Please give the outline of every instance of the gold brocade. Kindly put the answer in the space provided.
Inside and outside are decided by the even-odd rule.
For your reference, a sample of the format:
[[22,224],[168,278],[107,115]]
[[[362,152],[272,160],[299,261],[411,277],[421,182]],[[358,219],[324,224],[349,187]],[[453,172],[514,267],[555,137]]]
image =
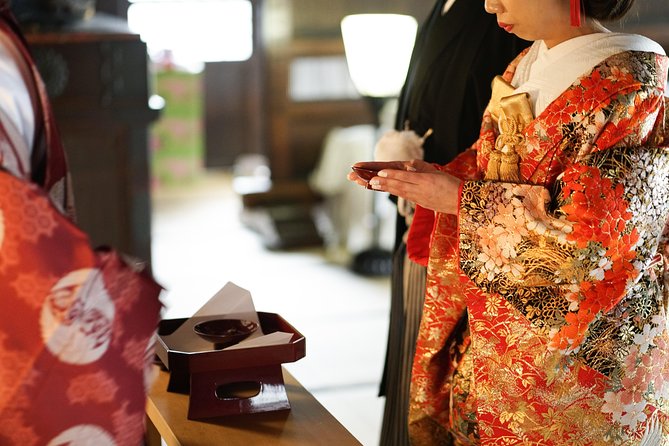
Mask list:
[[496,76],[493,80],[491,86],[492,90],[491,95],[491,99],[488,105],[488,109],[494,121],[498,123],[501,110],[501,99],[504,97],[510,96],[514,94],[515,88],[501,76]]
[[[464,154],[443,169],[463,174],[457,215],[435,213],[433,225],[424,225],[429,248],[425,298],[412,373],[409,418],[411,445],[430,446],[469,443],[478,445],[587,446],[669,446],[669,332],[667,328],[667,271],[655,255],[669,253],[666,236],[669,218],[669,147],[651,145],[661,137],[669,141],[669,119],[665,113],[664,90],[669,59],[642,52],[623,52],[608,59],[589,74],[573,84],[529,124],[503,109],[500,102],[514,93],[506,91],[486,111],[473,157]],[[481,181],[493,153],[497,156],[496,177],[501,175],[502,154],[498,149],[511,145],[518,160],[521,182]],[[451,355],[453,340],[469,347],[461,362]],[[500,116],[515,118],[500,124]],[[466,313],[467,326],[458,323]]]
[[519,164],[520,160],[520,155],[523,151],[525,141],[523,130],[534,118],[527,93],[513,94],[514,88],[501,77],[497,76],[493,81],[491,100],[488,107],[493,120],[497,123],[500,133],[496,140],[494,149],[491,151],[485,176],[485,180],[500,180],[510,182],[520,182]]

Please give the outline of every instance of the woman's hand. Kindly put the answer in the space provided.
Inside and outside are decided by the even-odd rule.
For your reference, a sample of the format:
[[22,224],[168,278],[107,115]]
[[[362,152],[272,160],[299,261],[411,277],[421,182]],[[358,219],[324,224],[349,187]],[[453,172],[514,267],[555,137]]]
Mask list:
[[[379,171],[378,175],[370,180],[369,184],[373,190],[383,191],[415,203],[425,208],[444,213],[457,214],[459,191],[461,180],[454,176],[440,171],[431,164],[420,160],[414,160],[405,163],[405,170],[385,169]],[[367,184],[353,173],[353,175],[349,174],[349,179],[361,185]]]
[[360,185],[372,189],[369,186],[369,181],[376,176],[380,170],[387,169],[391,169],[404,170],[410,167],[411,161],[364,161],[353,164],[352,168],[353,172],[349,173],[347,177],[349,180],[355,182]]

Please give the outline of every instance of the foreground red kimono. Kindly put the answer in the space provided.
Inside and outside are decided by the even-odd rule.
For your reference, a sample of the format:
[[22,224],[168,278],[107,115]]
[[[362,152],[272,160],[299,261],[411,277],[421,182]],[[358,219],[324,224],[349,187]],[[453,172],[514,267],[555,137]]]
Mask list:
[[[559,445],[629,445],[664,444],[669,427],[669,333],[667,329],[667,223],[669,216],[669,155],[664,93],[668,58],[652,53],[630,51],[611,56],[579,79],[520,132],[518,181],[484,180],[499,134],[489,112],[485,115],[479,142],[444,169],[465,180],[460,191],[459,215],[436,214],[419,207],[408,245],[414,259],[428,262],[427,292],[412,376],[410,427],[412,444]],[[515,62],[503,76],[510,82]],[[428,251],[420,242],[430,238]]]
[[72,223],[66,162],[43,85],[17,28],[7,10],[0,8],[0,34],[14,44],[14,52],[34,98],[36,133],[31,157],[26,156],[11,130],[0,123],[0,329],[0,444],[28,446],[39,445],[87,444],[104,446],[141,444],[144,428],[146,394],[152,357],[151,340],[159,319],[161,287],[137,265],[130,265],[111,250],[93,250],[86,235]]

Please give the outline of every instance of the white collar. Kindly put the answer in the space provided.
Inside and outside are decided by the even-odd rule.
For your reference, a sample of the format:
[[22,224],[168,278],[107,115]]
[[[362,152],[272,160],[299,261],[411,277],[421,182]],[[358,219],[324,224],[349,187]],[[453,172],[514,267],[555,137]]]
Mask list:
[[548,49],[543,41],[534,42],[527,54],[519,64],[511,84],[518,87],[516,92],[529,92],[535,116],[539,115],[545,108],[580,77],[587,74],[597,65],[609,57],[625,51],[640,51],[651,52],[664,55],[665,53],[662,47],[654,41],[639,35],[607,32],[584,35],[568,40]]

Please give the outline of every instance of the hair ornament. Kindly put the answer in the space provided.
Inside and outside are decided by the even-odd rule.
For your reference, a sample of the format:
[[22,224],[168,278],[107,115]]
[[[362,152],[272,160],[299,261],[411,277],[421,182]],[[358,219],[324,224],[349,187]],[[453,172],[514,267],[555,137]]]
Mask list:
[[581,0],[570,0],[570,9],[571,25],[575,27],[581,27]]

